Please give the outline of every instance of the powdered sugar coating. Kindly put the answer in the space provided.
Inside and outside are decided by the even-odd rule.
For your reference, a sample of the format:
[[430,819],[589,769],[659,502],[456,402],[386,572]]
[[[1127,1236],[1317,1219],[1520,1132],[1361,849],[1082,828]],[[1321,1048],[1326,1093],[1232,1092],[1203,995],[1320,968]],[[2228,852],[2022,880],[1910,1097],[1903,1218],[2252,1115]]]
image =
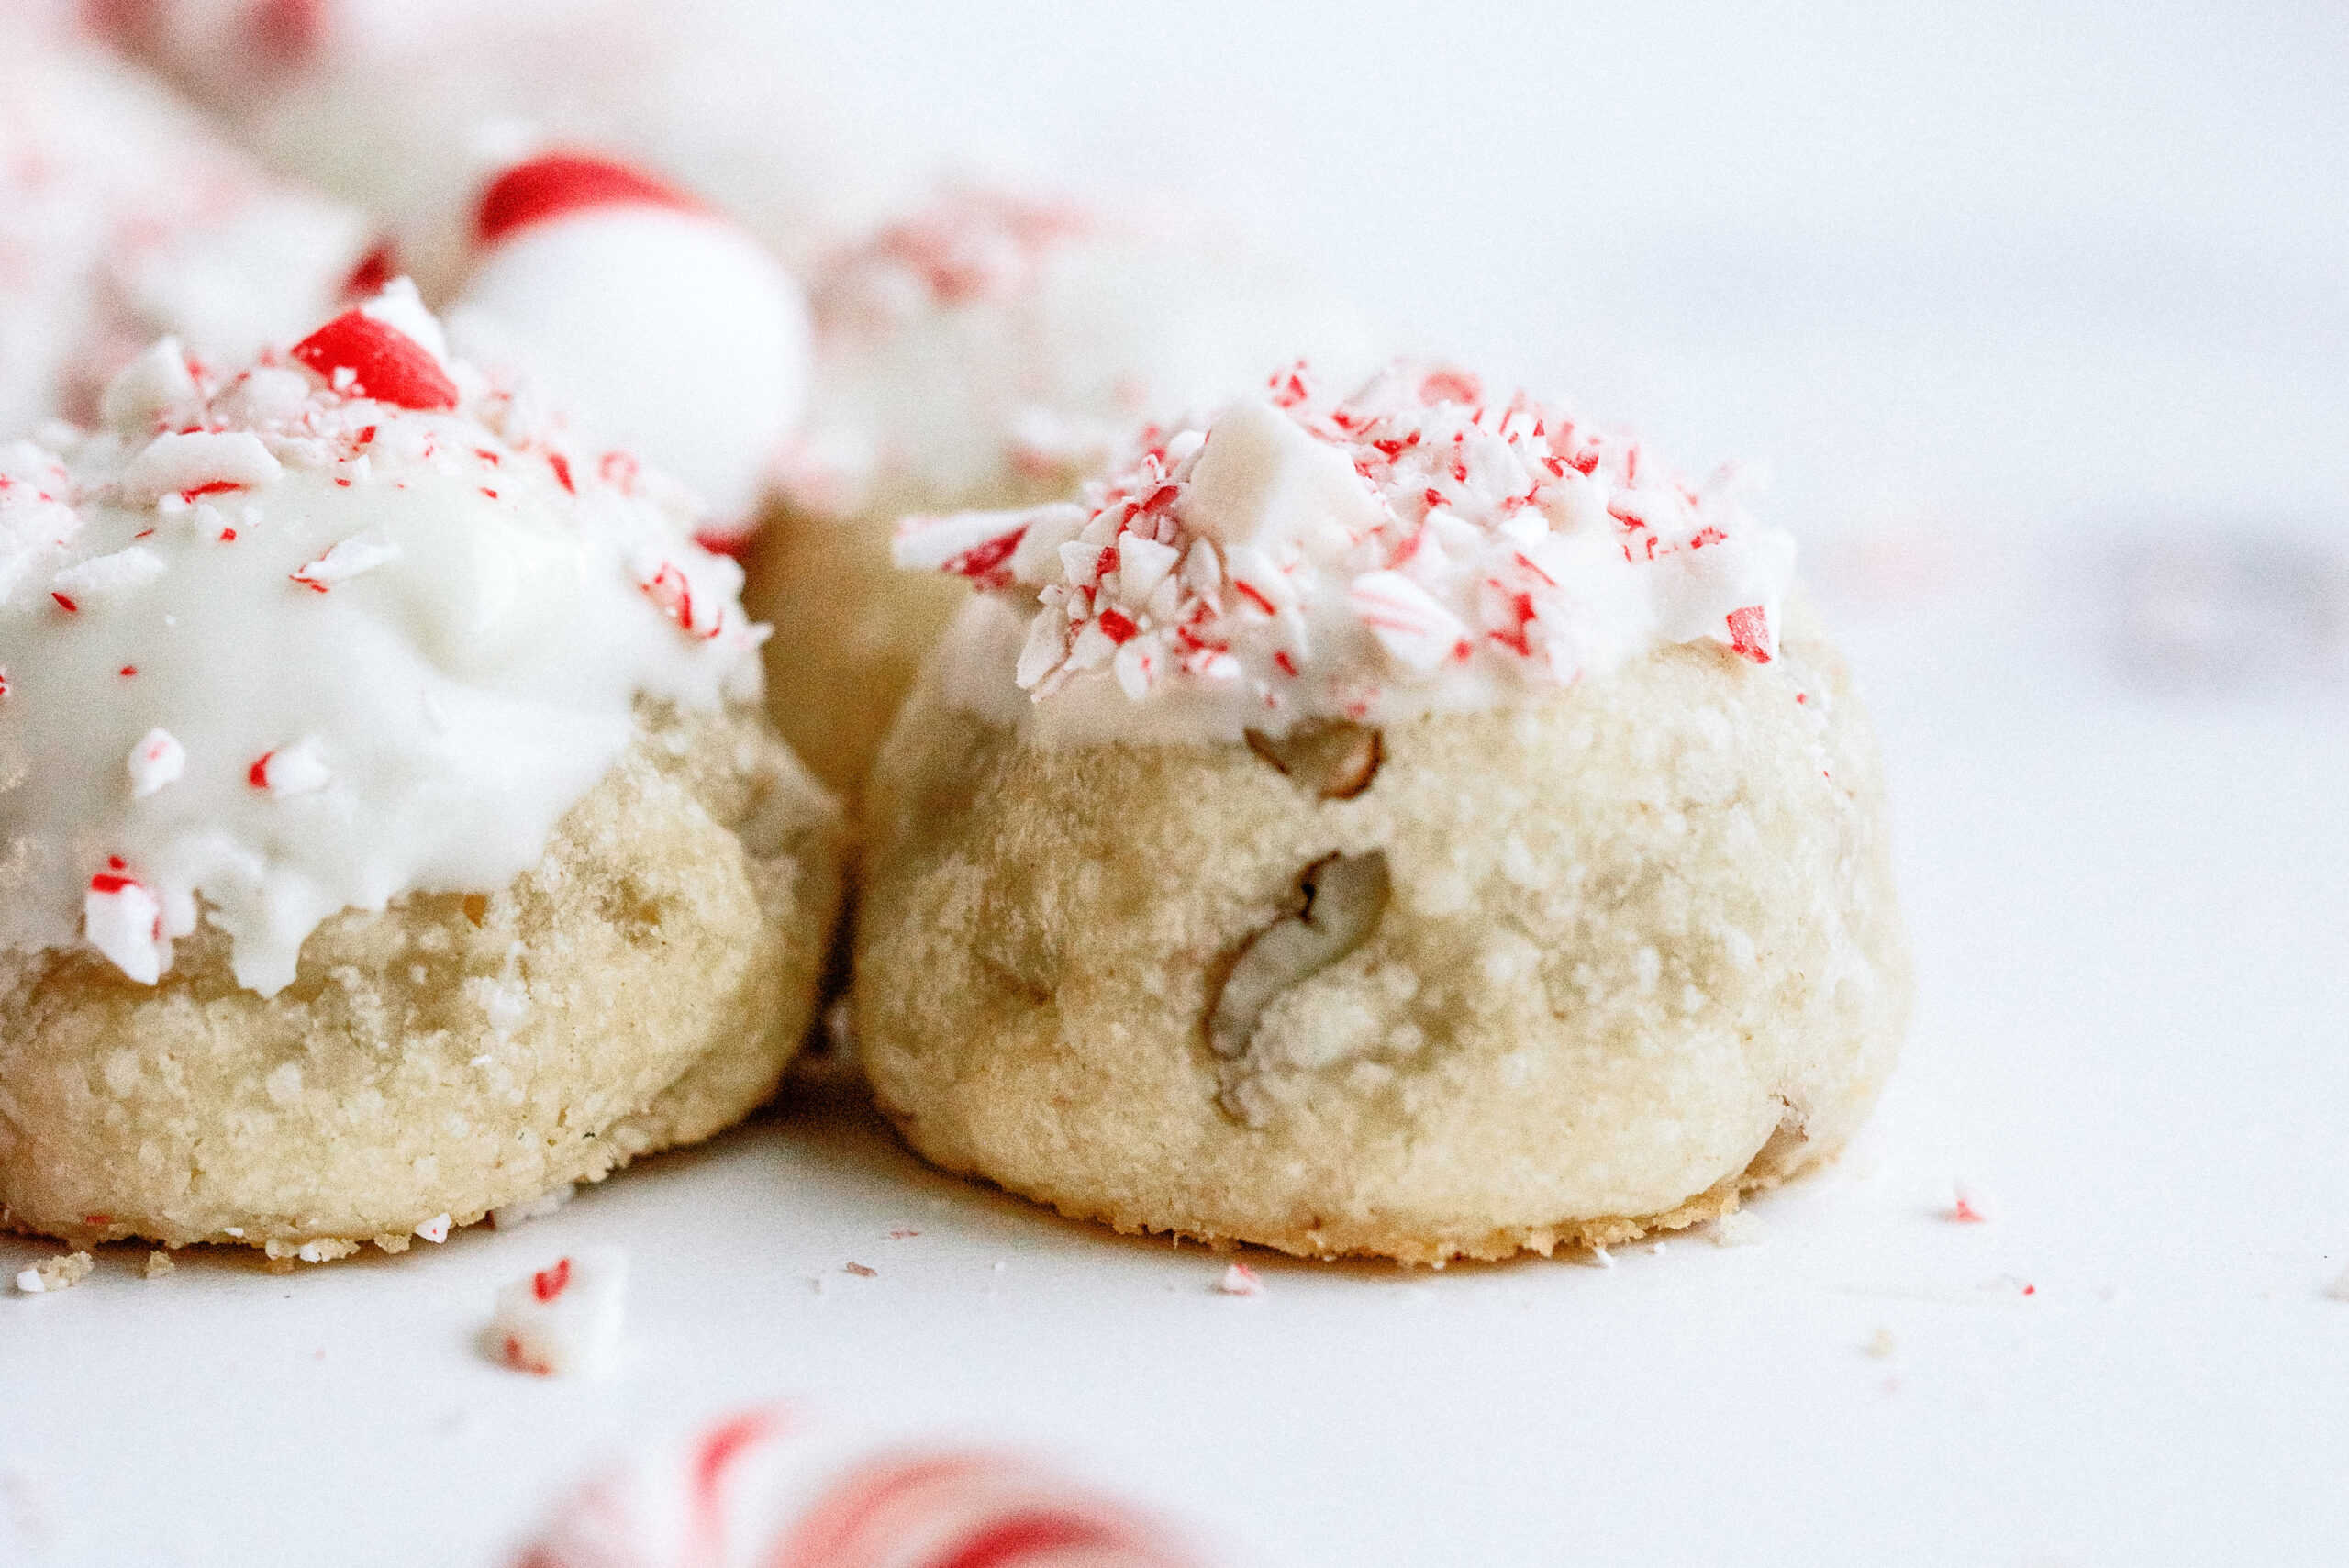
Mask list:
[[818,350],[809,419],[784,467],[786,495],[804,512],[846,517],[877,506],[961,506],[1068,491],[1139,420],[1219,402],[1301,353],[1366,369],[1373,356],[1363,320],[1325,290],[1208,223],[1158,206],[1108,212],[1063,199],[952,185],[833,257],[812,279]]
[[[128,369],[107,398],[115,422],[0,448],[0,947],[36,951],[90,943],[132,980],[152,984],[201,916],[230,934],[239,984],[268,995],[291,981],[303,941],[320,920],[344,908],[379,909],[406,891],[497,891],[539,860],[552,825],[601,778],[634,736],[640,695],[705,711],[757,695],[760,637],[739,606],[740,568],[689,541],[699,514],[629,455],[576,445],[561,423],[441,353],[438,328],[405,285],[229,374],[197,367],[167,340]],[[362,384],[384,386],[426,406],[362,395]]]
[[1600,431],[1521,393],[1491,396],[1465,372],[1396,364],[1348,396],[1330,395],[1300,365],[1207,420],[1144,430],[1121,464],[1086,487],[1082,503],[906,521],[896,543],[899,565],[959,573],[989,591],[959,619],[941,665],[959,705],[1022,724],[1041,740],[1238,739],[1249,728],[1277,734],[1309,719],[1386,722],[1419,713],[1491,707],[1602,674],[1656,645],[1712,639],[1758,664],[1770,662],[1795,553],[1788,535],[1755,521],[1737,501],[1732,470],[1695,486],[1666,472],[1637,441]]

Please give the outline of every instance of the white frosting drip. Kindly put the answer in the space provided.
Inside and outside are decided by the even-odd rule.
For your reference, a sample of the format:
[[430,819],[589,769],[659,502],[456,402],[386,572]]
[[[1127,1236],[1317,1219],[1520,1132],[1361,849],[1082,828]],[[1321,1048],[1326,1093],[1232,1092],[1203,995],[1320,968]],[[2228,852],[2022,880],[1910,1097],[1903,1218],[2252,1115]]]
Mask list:
[[19,434],[43,417],[95,417],[95,396],[114,372],[156,337],[174,334],[197,359],[230,363],[296,334],[335,308],[342,286],[370,242],[370,226],[359,213],[272,183],[183,107],[135,75],[21,17],[0,17],[0,437]]
[[701,494],[727,535],[747,534],[781,446],[797,423],[807,398],[810,329],[802,291],[782,266],[748,235],[712,215],[674,206],[612,204],[585,206],[521,227],[485,250],[447,313],[458,351],[500,374],[530,376],[548,397],[600,434],[634,449]]
[[1303,353],[1334,367],[1366,370],[1374,360],[1367,328],[1351,308],[1286,268],[1199,224],[1112,217],[1072,206],[959,188],[887,226],[820,272],[816,282],[817,368],[808,424],[785,467],[787,491],[803,508],[842,516],[913,493],[933,506],[983,505],[1044,489],[1072,489],[1138,420],[1218,404]]
[[88,940],[132,978],[152,982],[201,915],[229,934],[238,982],[267,995],[292,980],[302,943],[320,921],[344,908],[376,910],[408,891],[495,891],[538,861],[555,821],[606,773],[636,733],[631,706],[640,694],[702,709],[757,693],[759,636],[739,607],[740,569],[685,538],[697,517],[628,454],[583,449],[525,405],[383,321],[438,336],[402,284],[361,317],[357,312],[227,378],[193,371],[174,344],[157,345],[108,394],[118,419],[101,431],[0,448],[0,947],[51,950]]
[[898,564],[956,572],[987,591],[958,618],[939,658],[952,702],[1020,727],[1039,742],[1238,740],[1250,728],[1277,734],[1314,718],[1383,722],[1427,712],[1495,707],[1598,675],[1658,645],[1711,639],[1758,663],[1770,662],[1795,556],[1791,537],[1754,520],[1735,500],[1732,471],[1695,487],[1676,480],[1633,441],[1596,431],[1521,395],[1492,399],[1464,373],[1393,366],[1349,399],[1321,396],[1298,368],[1203,423],[1145,431],[1120,469],[1086,487],[1083,503],[907,520],[896,543]]

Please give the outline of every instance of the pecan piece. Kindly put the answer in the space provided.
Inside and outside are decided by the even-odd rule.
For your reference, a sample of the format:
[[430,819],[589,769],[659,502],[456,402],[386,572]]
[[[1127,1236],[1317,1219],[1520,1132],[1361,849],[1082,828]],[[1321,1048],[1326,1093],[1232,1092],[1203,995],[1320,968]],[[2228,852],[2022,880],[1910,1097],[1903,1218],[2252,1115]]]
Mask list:
[[1376,928],[1388,901],[1391,882],[1384,851],[1375,850],[1360,855],[1330,854],[1304,868],[1291,912],[1251,936],[1241,950],[1213,1005],[1208,1022],[1209,1043],[1219,1056],[1234,1059],[1246,1051],[1262,1015],[1280,995],[1360,948]]

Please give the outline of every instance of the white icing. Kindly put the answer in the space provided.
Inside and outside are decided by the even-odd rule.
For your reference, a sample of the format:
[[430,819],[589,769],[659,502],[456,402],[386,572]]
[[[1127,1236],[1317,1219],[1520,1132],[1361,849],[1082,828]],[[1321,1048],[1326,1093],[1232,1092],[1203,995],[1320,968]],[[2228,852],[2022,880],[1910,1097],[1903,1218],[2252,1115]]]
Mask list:
[[1085,487],[1083,504],[907,519],[895,545],[899,565],[961,573],[985,591],[956,620],[939,660],[948,699],[1052,743],[1119,740],[1218,741],[1332,717],[1371,722],[1519,702],[1606,672],[1658,645],[1712,639],[1757,663],[1769,663],[1793,567],[1793,540],[1744,511],[1728,471],[1698,488],[1676,480],[1633,441],[1586,428],[1522,395],[1487,399],[1471,376],[1395,365],[1348,399],[1322,396],[1299,367],[1202,423],[1143,433],[1121,466]]
[[988,191],[955,188],[887,226],[819,272],[813,288],[818,327],[816,377],[807,426],[785,467],[789,494],[807,509],[845,516],[876,500],[914,495],[939,507],[995,504],[1022,494],[1071,489],[1139,419],[1217,405],[1303,354],[1338,369],[1367,370],[1373,355],[1363,320],[1325,289],[1208,227],[1153,215],[1128,218]]
[[0,434],[17,434],[48,415],[97,417],[97,393],[121,364],[157,335],[175,334],[198,359],[229,363],[297,333],[333,309],[342,285],[370,241],[370,224],[357,212],[273,183],[182,106],[139,77],[20,15],[0,16]]
[[798,420],[807,395],[809,328],[806,306],[796,283],[748,235],[708,215],[648,206],[607,206],[532,223],[498,241],[481,260],[447,314],[458,350],[497,374],[529,377],[547,397],[597,433],[639,451],[702,495],[724,533],[747,533],[778,451]]
[[[133,979],[152,983],[200,915],[229,934],[238,982],[267,995],[291,981],[303,941],[320,921],[344,908],[376,910],[408,891],[495,891],[537,862],[556,820],[606,773],[635,733],[632,705],[641,694],[703,709],[756,694],[758,629],[739,608],[740,569],[688,541],[698,517],[627,454],[589,449],[458,362],[459,407],[428,412],[343,395],[280,353],[227,378],[162,368],[167,344],[135,364],[109,406],[146,416],[43,446],[0,446],[0,948],[51,950],[88,940]],[[408,319],[396,290],[373,315]]]

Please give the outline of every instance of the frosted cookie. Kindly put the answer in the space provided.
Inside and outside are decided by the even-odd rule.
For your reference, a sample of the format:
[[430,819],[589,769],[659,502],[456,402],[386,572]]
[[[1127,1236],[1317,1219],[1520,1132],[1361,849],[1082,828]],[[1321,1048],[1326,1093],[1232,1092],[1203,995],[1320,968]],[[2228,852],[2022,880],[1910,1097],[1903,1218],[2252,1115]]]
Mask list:
[[704,535],[711,544],[734,549],[749,535],[782,447],[798,422],[807,391],[809,324],[800,286],[752,237],[685,194],[630,165],[590,151],[544,149],[492,172],[465,205],[455,249],[460,279],[445,314],[451,344],[464,359],[530,383],[579,423],[639,453],[695,490],[708,508]]
[[94,49],[22,15],[0,17],[0,439],[23,433],[46,417],[95,420],[97,396],[114,373],[160,335],[174,335],[198,359],[232,363],[296,336],[334,310],[374,242],[371,225],[356,212],[275,182],[204,127],[191,109]]
[[830,263],[816,279],[817,365],[808,424],[785,467],[782,502],[751,561],[751,605],[779,627],[766,654],[774,688],[829,691],[835,701],[776,716],[785,736],[829,785],[853,797],[888,720],[965,590],[952,579],[913,580],[890,570],[887,540],[905,513],[1004,506],[1068,496],[1124,430],[1143,420],[1219,404],[1302,353],[1367,369],[1367,331],[1352,311],[1298,276],[1203,224],[1152,213],[1111,214],[989,190],[956,188],[885,228]]
[[569,1492],[551,1512],[540,1532],[513,1559],[514,1568],[664,1568],[689,1562],[707,1568],[1186,1568],[1198,1561],[1165,1526],[1021,1454],[924,1440],[911,1441],[776,1402],[709,1420],[701,1429],[650,1447]]
[[880,1103],[932,1161],[1121,1229],[1253,1241],[1304,1255],[1380,1254],[1422,1263],[1618,1241],[1713,1216],[1836,1151],[1865,1117],[1895,1058],[1910,995],[1876,750],[1843,666],[1795,596],[1791,541],[1737,504],[1728,479],[1685,484],[1642,448],[1455,372],[1394,371],[1342,399],[1289,374],[1203,424],[1156,436],[1075,503],[908,524],[898,550],[909,566],[993,560],[993,588],[964,608],[890,735],[873,775],[853,993],[865,1065]]
[[803,263],[877,217],[913,165],[909,144],[873,118],[852,125],[837,109],[807,32],[777,8],[718,0],[504,0],[491,6],[466,0],[114,0],[89,8],[115,42],[211,109],[273,166],[406,227],[472,180],[483,153],[522,131],[608,149],[711,197],[793,263]]
[[806,1027],[838,895],[838,809],[762,721],[757,628],[738,605],[739,569],[686,538],[695,516],[629,454],[574,443],[560,424],[443,353],[439,327],[404,284],[241,370],[208,370],[163,342],[116,379],[97,433],[0,446],[0,1219],[72,1240],[233,1240],[317,1260],[371,1239],[391,1251],[727,1126],[769,1094]]

